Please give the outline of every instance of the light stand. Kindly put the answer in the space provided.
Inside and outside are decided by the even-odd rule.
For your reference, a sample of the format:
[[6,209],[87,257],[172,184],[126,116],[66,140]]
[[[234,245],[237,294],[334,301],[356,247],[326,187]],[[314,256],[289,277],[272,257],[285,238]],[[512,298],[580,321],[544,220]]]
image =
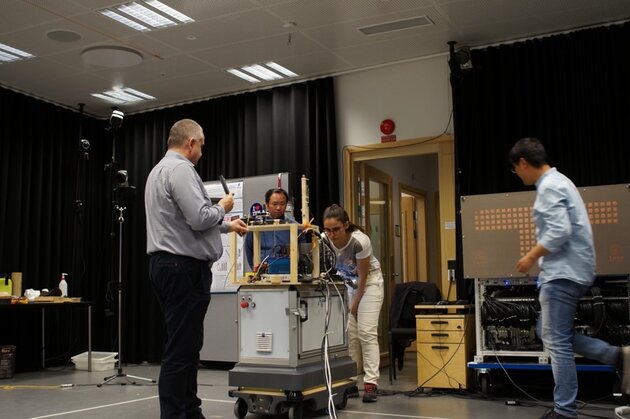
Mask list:
[[123,372],[122,365],[122,285],[122,260],[123,228],[125,207],[116,204],[115,209],[118,213],[119,232],[118,261],[118,366],[116,374],[105,378],[103,383],[96,385],[100,387],[105,384],[108,384],[119,377],[125,380],[119,383],[121,385],[125,385],[129,383],[134,385],[138,384],[130,379],[147,381],[153,383],[157,382],[153,379],[126,374]]
[[79,141],[77,150],[78,154],[78,159],[76,169],[76,179],[73,236],[72,245],[72,261],[70,274],[73,279],[73,290],[76,296],[80,292],[83,282],[86,264],[84,251],[85,247],[84,220],[85,209],[86,181],[88,166],[90,142],[83,137],[83,117],[85,104],[79,102]]
[[[118,358],[117,373],[111,376],[105,377],[103,383],[97,384],[98,387],[108,384],[119,378],[124,379],[118,384],[122,385],[131,384],[138,384],[133,380],[140,380],[155,383],[156,380],[148,378],[130,375],[124,373],[122,367],[122,292],[123,288],[122,277],[122,257],[124,212],[126,209],[125,203],[131,203],[132,198],[135,193],[135,186],[129,186],[127,170],[118,170],[112,180],[116,185],[113,189],[112,204],[113,208],[118,214],[117,220],[119,225],[118,256]],[[105,170],[110,169],[112,173],[116,169],[117,163],[115,159],[116,135],[117,130],[122,124],[124,114],[120,111],[114,110],[110,119],[110,126],[113,131],[113,136],[112,159],[111,164],[105,166]],[[112,238],[114,235],[114,229],[112,224]],[[112,259],[114,253],[112,250]]]

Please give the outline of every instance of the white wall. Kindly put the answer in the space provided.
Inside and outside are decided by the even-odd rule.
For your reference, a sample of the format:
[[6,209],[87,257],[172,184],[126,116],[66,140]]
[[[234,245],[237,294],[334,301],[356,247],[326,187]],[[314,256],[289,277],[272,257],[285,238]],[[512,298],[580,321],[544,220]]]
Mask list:
[[383,119],[390,118],[396,123],[395,133],[398,140],[426,137],[441,134],[445,129],[452,133],[452,127],[447,128],[451,107],[451,99],[447,55],[409,62],[338,76],[335,80],[335,88],[337,120],[337,134],[340,151],[347,145],[360,145],[380,143],[380,123]]
[[[336,77],[335,84],[337,131],[339,158],[341,199],[343,202],[343,148],[350,145],[355,146],[380,143],[380,121],[390,117],[396,124],[397,141],[437,136],[444,132],[453,133],[452,122],[450,118],[452,106],[449,79],[448,57],[446,54],[429,58],[386,66]],[[400,224],[398,205],[398,181],[403,182],[427,191],[428,207],[430,220],[434,219],[435,204],[432,192],[437,190],[438,177],[436,160],[427,160],[421,163],[412,158],[398,158],[391,161],[372,161],[368,163],[394,176],[394,224]],[[437,276],[436,270],[437,248],[430,244],[429,251],[431,281]],[[395,245],[395,256],[396,270],[400,272],[400,245],[398,240]],[[430,222],[429,240],[434,241],[437,233]],[[410,181],[413,173],[416,179],[421,178],[426,184],[418,186],[417,181]]]

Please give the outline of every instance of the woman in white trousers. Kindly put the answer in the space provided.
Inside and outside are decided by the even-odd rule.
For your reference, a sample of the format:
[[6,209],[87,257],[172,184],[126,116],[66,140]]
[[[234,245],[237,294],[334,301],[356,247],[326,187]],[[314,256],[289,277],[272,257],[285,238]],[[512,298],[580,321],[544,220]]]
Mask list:
[[335,252],[337,273],[343,277],[348,285],[349,309],[348,331],[349,335],[349,350],[351,358],[360,365],[361,363],[365,372],[363,402],[377,402],[377,394],[380,359],[380,351],[378,341],[378,322],[384,295],[383,277],[380,268],[380,262],[373,256],[370,239],[359,227],[349,221],[348,213],[340,205],[334,204],[325,210],[323,216],[324,230]]

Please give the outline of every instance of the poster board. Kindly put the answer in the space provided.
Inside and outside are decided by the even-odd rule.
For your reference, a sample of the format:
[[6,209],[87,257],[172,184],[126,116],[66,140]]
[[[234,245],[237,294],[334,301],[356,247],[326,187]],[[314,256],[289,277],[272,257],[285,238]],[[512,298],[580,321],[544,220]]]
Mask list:
[[[289,181],[289,173],[284,172],[274,174],[231,179],[227,179],[228,188],[234,195],[235,202],[232,211],[225,216],[227,220],[237,216],[247,218],[251,206],[256,203],[263,204],[265,192],[270,189],[281,187],[291,196]],[[213,278],[211,293],[237,292],[238,284],[231,284],[228,277],[230,272],[235,269],[238,277],[242,277],[247,266],[243,249],[244,243],[244,238],[239,236],[237,240],[237,248],[236,267],[229,263],[231,247],[228,234],[221,234],[224,252],[219,260],[215,262],[212,268]],[[213,200],[222,198],[225,194],[219,180],[204,182],[204,186]]]
[[[461,198],[462,235],[464,258],[464,278],[501,278],[524,277],[525,275],[516,271],[516,262],[536,244],[535,227],[532,218],[532,210],[536,195],[535,191],[465,196]],[[625,184],[599,186],[578,188],[587,208],[593,231],[597,275],[622,275],[630,273],[630,185]],[[539,270],[536,265],[529,271],[529,276],[538,276]]]

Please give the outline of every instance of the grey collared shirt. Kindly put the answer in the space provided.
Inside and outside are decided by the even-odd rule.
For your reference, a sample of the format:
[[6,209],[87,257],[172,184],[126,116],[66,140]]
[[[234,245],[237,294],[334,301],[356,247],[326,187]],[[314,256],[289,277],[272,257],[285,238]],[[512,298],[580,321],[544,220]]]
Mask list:
[[186,256],[212,263],[219,259],[223,251],[220,233],[229,231],[229,223],[222,223],[225,213],[221,205],[213,205],[200,177],[191,162],[179,153],[169,150],[162,159],[152,170],[148,176],[145,191],[145,202],[147,233],[147,253],[151,254],[160,251]]

